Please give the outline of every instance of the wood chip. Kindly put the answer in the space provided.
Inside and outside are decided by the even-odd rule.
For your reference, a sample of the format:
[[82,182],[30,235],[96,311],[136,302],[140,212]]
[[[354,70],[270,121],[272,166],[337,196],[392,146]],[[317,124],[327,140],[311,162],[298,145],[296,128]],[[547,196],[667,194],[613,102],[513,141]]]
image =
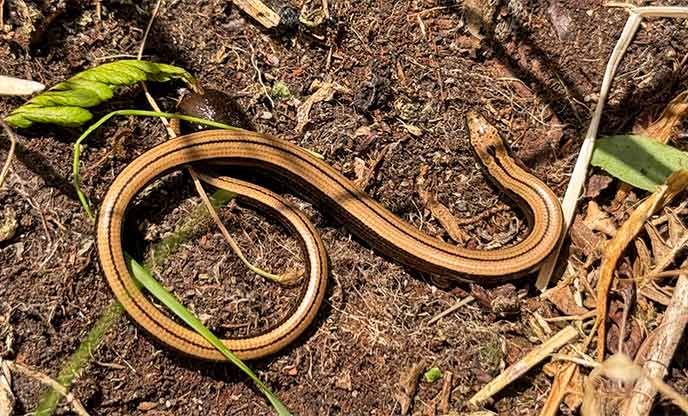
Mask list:
[[400,403],[401,409],[401,415],[403,416],[407,415],[411,407],[418,385],[419,379],[426,366],[426,362],[425,359],[421,359],[418,363],[408,368],[401,374],[397,392],[395,392],[395,398]]
[[260,0],[233,0],[233,3],[243,11],[248,14],[266,28],[271,29],[277,27],[280,22],[280,16],[274,11],[268,7]]

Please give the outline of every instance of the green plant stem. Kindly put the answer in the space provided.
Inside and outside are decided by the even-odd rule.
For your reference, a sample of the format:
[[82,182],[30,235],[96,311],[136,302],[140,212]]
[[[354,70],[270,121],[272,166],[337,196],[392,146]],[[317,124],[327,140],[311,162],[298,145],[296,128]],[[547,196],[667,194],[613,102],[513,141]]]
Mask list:
[[[77,349],[70,357],[66,364],[60,371],[56,379],[68,392],[74,381],[91,359],[93,352],[98,346],[103,337],[110,329],[121,315],[123,309],[119,302],[115,300],[108,305]],[[35,412],[36,416],[47,416],[52,415],[58,402],[63,396],[51,388],[41,399]]]
[[221,123],[189,116],[173,113],[159,112],[140,110],[119,110],[109,113],[93,124],[78,138],[74,144],[73,171],[73,176],[74,186],[80,201],[90,219],[95,222],[95,215],[91,208],[87,198],[81,189],[80,184],[80,165],[81,145],[84,140],[94,131],[111,118],[115,116],[128,116],[132,115],[137,116],[168,118],[178,119],[209,126],[229,130],[241,130],[241,129]]

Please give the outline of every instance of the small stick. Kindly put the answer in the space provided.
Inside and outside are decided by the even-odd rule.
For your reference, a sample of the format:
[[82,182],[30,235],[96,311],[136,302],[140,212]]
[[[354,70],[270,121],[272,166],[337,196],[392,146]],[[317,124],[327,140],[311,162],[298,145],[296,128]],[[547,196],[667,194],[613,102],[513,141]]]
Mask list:
[[16,144],[16,137],[12,129],[0,118],[0,124],[8,136],[10,141],[10,148],[8,152],[7,158],[0,172],[0,190],[4,183],[5,179],[7,175],[15,152]]
[[560,370],[555,377],[548,397],[541,411],[540,416],[556,416],[559,411],[559,406],[563,399],[567,391],[567,388],[572,378],[578,370],[578,366],[573,363],[569,363]]
[[85,409],[78,399],[75,398],[72,394],[67,391],[65,387],[53,379],[46,375],[16,362],[9,361],[5,361],[11,369],[30,377],[51,388],[61,394],[73,408],[76,413],[81,416],[89,416],[89,413]]
[[662,380],[668,372],[668,366],[676,350],[679,341],[685,329],[687,321],[685,314],[688,310],[688,274],[682,274],[678,279],[671,302],[667,308],[662,321],[662,325],[656,329],[656,336],[652,337],[650,350],[646,356],[643,366],[646,376],[639,379],[634,386],[632,394],[626,405],[624,416],[639,416],[649,414],[652,407],[658,386],[651,378]]
[[452,313],[462,307],[476,299],[470,295],[465,298],[456,302],[454,305],[438,314],[429,321],[428,322],[428,326],[434,323],[440,319]]
[[143,39],[141,43],[137,57],[138,60],[140,60],[143,54],[143,51],[151,28],[154,20],[158,13],[162,0],[158,0],[156,4],[150,19],[149,20],[147,27],[145,31]]
[[530,351],[519,361],[510,366],[486,385],[469,400],[470,405],[476,406],[485,401],[500,391],[509,384],[514,381],[533,367],[546,358],[553,352],[577,339],[579,335],[578,331],[572,326],[567,326],[549,339],[544,343]]

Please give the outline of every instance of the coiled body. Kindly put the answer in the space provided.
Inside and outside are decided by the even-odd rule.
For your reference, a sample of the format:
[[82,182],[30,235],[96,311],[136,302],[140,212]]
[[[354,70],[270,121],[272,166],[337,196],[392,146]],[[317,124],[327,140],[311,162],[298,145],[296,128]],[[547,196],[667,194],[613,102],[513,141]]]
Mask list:
[[[157,339],[183,353],[204,359],[222,360],[223,356],[196,333],[174,322],[159,311],[137,287],[127,269],[121,244],[121,231],[125,213],[134,196],[155,178],[167,172],[192,163],[200,172],[208,163],[244,166],[265,171],[290,183],[295,183],[308,199],[312,199],[359,237],[384,255],[418,270],[464,280],[493,282],[533,271],[555,246],[560,236],[563,222],[559,200],[545,184],[524,170],[510,158],[497,132],[478,115],[473,114],[468,117],[472,145],[491,176],[526,208],[532,229],[526,238],[511,247],[488,251],[471,250],[455,246],[426,235],[394,215],[357,188],[336,170],[299,147],[273,137],[246,131],[205,131],[173,139],[150,150],[128,165],[112,184],[101,206],[97,227],[97,241],[100,260],[107,280],[115,295],[133,319]],[[245,182],[210,174],[201,174],[202,178],[211,184],[237,193],[244,200],[278,218],[301,239],[305,255],[307,280],[301,300],[291,316],[267,333],[258,336],[224,341],[240,358],[255,358],[276,352],[300,335],[313,320],[324,295],[328,271],[326,252],[318,234],[302,214],[269,190]]]

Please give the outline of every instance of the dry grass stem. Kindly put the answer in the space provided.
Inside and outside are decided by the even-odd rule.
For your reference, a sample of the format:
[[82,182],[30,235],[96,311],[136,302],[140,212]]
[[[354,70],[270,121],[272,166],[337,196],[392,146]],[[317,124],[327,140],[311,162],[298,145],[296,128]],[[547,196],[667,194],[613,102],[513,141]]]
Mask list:
[[78,399],[75,398],[72,394],[68,392],[66,388],[56,381],[48,376],[40,372],[18,363],[8,361],[6,362],[11,369],[25,375],[26,376],[34,379],[45,385],[50,387],[64,397],[68,404],[70,404],[75,412],[80,416],[89,416],[89,413],[85,409]]
[[[162,0],[157,0],[156,4],[152,14],[145,31],[139,50],[137,55],[137,59],[140,60],[143,54],[143,51],[145,47],[149,33],[155,18],[158,14]],[[160,110],[155,110],[158,111]]]
[[[642,21],[642,17],[635,13],[631,13],[607,64],[599,96],[594,113],[582,145],[562,203],[566,231],[572,223],[575,213],[578,200],[585,182],[589,165],[593,150],[602,113],[613,77],[625,52]],[[548,285],[557,262],[566,233],[563,232],[558,245],[542,264],[537,277],[536,287],[543,291]]]
[[520,360],[510,366],[486,385],[469,400],[470,404],[476,406],[485,401],[517,379],[558,349],[574,341],[579,336],[579,332],[572,326],[567,326],[539,346],[530,351]]
[[10,168],[14,156],[16,145],[16,136],[11,128],[0,118],[0,124],[7,135],[10,141],[10,147],[8,153],[7,158],[0,172],[0,190],[3,185]]

